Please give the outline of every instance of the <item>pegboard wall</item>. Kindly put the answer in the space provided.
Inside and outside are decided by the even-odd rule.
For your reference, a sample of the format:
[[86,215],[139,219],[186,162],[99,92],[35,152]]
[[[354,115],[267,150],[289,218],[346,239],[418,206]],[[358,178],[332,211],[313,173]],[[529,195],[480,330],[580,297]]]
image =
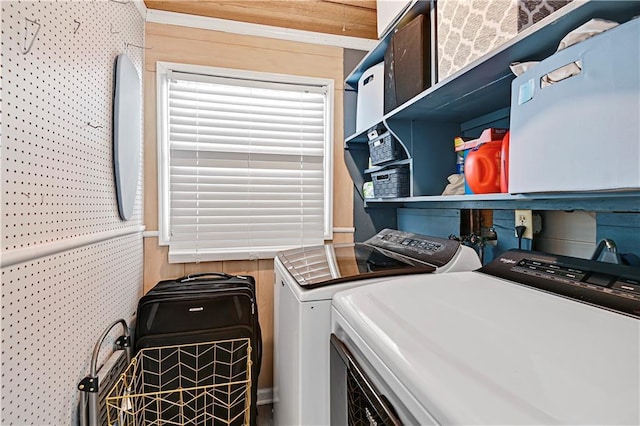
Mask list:
[[[131,1],[4,1],[0,2],[2,20],[1,73],[2,131],[0,255],[2,259],[2,379],[1,424],[77,424],[78,381],[88,373],[93,346],[104,329],[117,318],[131,320],[142,292],[143,251],[142,242],[142,170],[140,175],[135,209],[131,220],[123,221],[119,218],[113,173],[112,140],[112,110],[114,62],[117,55],[124,52],[129,56],[141,76],[144,53],[144,20]],[[107,347],[101,357],[109,356]]]
[[141,192],[139,188],[137,206],[131,221],[120,221],[117,208],[112,157],[112,109],[114,62],[118,53],[126,52],[141,76],[143,49],[131,45],[143,46],[143,20],[132,2],[124,4],[111,1],[24,1],[2,1],[2,7],[2,197],[2,252],[128,227],[142,222]]
[[76,406],[79,395],[75,387],[89,371],[89,363],[96,340],[110,323],[119,318],[130,319],[136,308],[137,301],[142,293],[140,283],[142,271],[142,240],[136,235],[130,235],[2,269],[2,425],[76,424]]

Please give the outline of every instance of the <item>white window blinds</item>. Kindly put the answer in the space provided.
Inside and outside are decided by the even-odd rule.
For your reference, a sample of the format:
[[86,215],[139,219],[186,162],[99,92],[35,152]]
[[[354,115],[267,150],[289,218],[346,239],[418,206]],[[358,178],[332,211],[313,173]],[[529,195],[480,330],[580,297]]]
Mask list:
[[325,234],[325,151],[328,139],[327,116],[327,87],[321,87],[224,78],[169,71],[166,86],[167,120],[167,137],[168,197],[166,208],[170,262],[185,262],[272,257],[278,250],[306,245],[322,244]]

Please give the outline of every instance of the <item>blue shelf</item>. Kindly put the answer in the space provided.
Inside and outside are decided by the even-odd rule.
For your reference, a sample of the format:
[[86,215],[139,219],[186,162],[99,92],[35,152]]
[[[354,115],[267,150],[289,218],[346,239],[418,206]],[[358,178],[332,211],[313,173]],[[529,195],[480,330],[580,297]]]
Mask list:
[[360,132],[352,135],[345,139],[345,144],[350,143],[368,143],[368,141],[367,130]]
[[572,2],[523,31],[515,38],[426,90],[384,116],[388,119],[409,120],[443,120],[461,122],[510,106],[511,81],[516,77],[511,72],[509,66],[512,62],[520,62],[544,59],[555,52],[560,41],[567,33],[593,18],[603,18],[623,23],[640,13],[640,1],[593,0],[588,2]]
[[384,203],[385,205],[391,203],[402,207],[423,208],[510,209],[561,210],[612,211],[640,212],[640,191],[621,191],[617,192],[554,193],[542,194],[485,194],[438,196],[426,196],[399,198],[371,199],[366,200],[367,205]]
[[411,159],[403,159],[401,160],[396,160],[385,164],[374,166],[365,170],[364,171],[365,174],[369,174],[373,173],[392,167],[394,167],[402,165],[408,165],[411,163]]
[[[593,18],[607,19],[623,23],[640,14],[640,1],[614,0],[589,0],[570,3],[523,31],[518,36],[426,90],[384,116],[384,124],[401,139],[413,161],[414,168],[412,177],[415,196],[404,198],[366,199],[365,206],[458,209],[462,208],[495,209],[574,210],[640,212],[640,191],[620,192],[529,194],[491,194],[458,196],[418,195],[440,193],[440,189],[434,189],[435,181],[445,181],[434,171],[440,163],[447,163],[444,148],[464,123],[475,123],[479,117],[492,116],[499,112],[508,116],[511,97],[511,84],[514,77],[509,68],[510,63],[544,59],[555,52],[560,41],[566,34]],[[363,72],[382,60],[393,31],[390,31],[347,78],[346,83],[354,88]],[[369,141],[365,130],[344,140],[347,150],[362,167],[356,172],[363,181],[368,152],[359,144]],[[414,1],[396,24],[396,28],[421,13],[428,12],[431,3],[427,1]]]
[[[567,5],[523,31],[515,38],[426,90],[384,116],[387,120],[441,120],[463,122],[510,106],[511,82],[515,77],[508,66],[513,62],[520,62],[544,59],[555,52],[560,41],[567,33],[595,17],[612,20],[622,23],[640,14],[640,1],[610,0],[592,0],[587,2],[575,1]],[[360,76],[370,67],[382,61],[392,33],[391,31],[376,47],[367,54],[345,81],[349,85],[356,88]],[[428,10],[430,2],[426,1],[417,1],[412,4],[399,21],[399,25]],[[366,142],[366,132],[353,134],[345,142]]]

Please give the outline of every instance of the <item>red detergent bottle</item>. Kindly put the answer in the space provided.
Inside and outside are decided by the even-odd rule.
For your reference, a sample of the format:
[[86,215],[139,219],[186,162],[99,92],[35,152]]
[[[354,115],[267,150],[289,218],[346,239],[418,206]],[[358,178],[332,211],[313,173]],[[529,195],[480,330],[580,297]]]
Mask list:
[[487,142],[475,147],[467,156],[464,167],[464,172],[466,181],[470,189],[476,194],[493,193],[497,193],[501,192],[501,164],[502,140],[494,140],[496,141]]

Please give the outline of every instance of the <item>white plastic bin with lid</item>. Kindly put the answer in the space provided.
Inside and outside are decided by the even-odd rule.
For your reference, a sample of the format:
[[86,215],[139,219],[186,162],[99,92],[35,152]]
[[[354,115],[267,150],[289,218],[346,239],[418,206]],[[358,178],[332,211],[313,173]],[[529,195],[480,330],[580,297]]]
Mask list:
[[381,38],[390,30],[392,26],[400,16],[407,8],[411,2],[410,0],[377,0],[376,4],[377,22],[377,29],[378,37]]
[[[556,53],[519,76],[512,82],[509,187],[510,193],[569,192],[636,189],[640,188],[640,19],[635,19]],[[544,75],[576,62],[582,70],[578,74],[542,88],[541,81]]]
[[358,91],[356,117],[356,132],[361,132],[370,128],[381,122],[383,117],[384,87],[384,63],[382,62],[371,67],[363,73],[358,83]]

